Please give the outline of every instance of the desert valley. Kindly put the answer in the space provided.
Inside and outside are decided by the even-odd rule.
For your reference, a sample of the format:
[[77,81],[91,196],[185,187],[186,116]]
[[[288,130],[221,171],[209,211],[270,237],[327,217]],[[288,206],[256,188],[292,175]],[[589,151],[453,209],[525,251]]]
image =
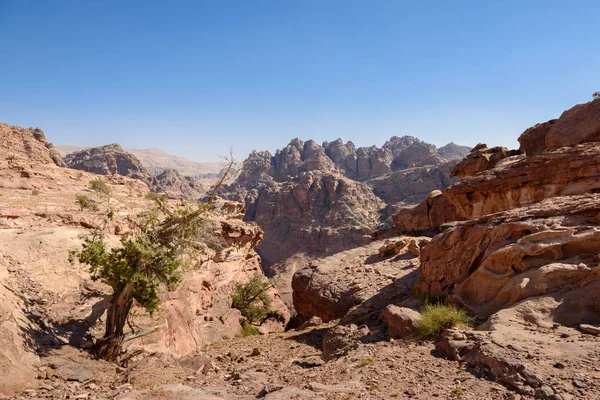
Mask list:
[[[239,164],[196,163],[155,150],[133,150],[109,143],[97,148],[55,147],[41,129],[0,124],[0,397],[19,399],[184,399],[188,400],[297,399],[600,399],[600,97],[514,135],[521,148],[490,147],[482,143],[472,148],[451,143],[440,148],[412,136],[392,137],[381,146],[358,147],[341,139],[323,143],[294,139],[274,153],[257,149]],[[129,288],[128,306],[118,309]]]

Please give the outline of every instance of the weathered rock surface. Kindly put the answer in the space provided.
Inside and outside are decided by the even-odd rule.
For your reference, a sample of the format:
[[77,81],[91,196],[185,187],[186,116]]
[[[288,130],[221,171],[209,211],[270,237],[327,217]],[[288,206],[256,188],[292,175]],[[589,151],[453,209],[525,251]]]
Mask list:
[[544,123],[538,124],[533,127],[526,130],[519,138],[521,152],[529,156],[536,155],[563,147],[592,142],[600,141],[600,99],[596,99],[592,101],[584,104],[580,104],[566,111],[559,118]]
[[[399,253],[381,254],[379,250],[386,243],[382,241],[375,241],[365,246],[345,251],[324,258],[311,260],[308,266],[298,270],[292,279],[293,303],[296,311],[304,320],[316,315],[326,322],[343,317],[350,323],[360,319],[371,313],[380,314],[390,302],[403,300],[409,294],[416,279],[415,271],[418,267],[418,259],[409,253],[407,247],[402,246]],[[416,238],[420,240],[429,238]],[[409,243],[408,239],[403,243]],[[354,312],[348,312],[355,308]],[[380,320],[379,314],[376,319]]]
[[2,159],[11,161],[46,164],[52,164],[63,167],[66,165],[59,153],[51,143],[47,141],[41,128],[24,128],[8,125],[0,122],[0,154],[2,154]]
[[435,232],[438,231],[441,225],[455,221],[460,221],[464,219],[457,211],[453,204],[450,203],[441,191],[437,190],[430,193],[424,201],[417,206],[404,208],[400,210],[393,215],[393,221],[394,225],[401,233]]
[[600,141],[600,99],[597,99],[584,104],[580,104],[564,112],[552,125],[545,138],[546,146],[547,150],[554,150],[562,147],[591,142],[595,142]]
[[[471,221],[464,222],[435,237],[422,251],[419,290],[425,293],[449,295],[451,299],[463,305],[479,316],[485,317],[525,299],[555,293],[563,297],[574,290],[586,290],[594,292],[591,285],[598,285],[600,272],[596,255],[600,252],[600,194],[583,195],[552,198],[531,206],[491,215]],[[564,312],[559,313],[570,318],[559,323],[588,323],[600,321],[600,309],[594,301],[585,304],[580,301],[571,305],[563,303]]]
[[520,156],[508,158],[502,161],[493,168],[464,179],[444,191],[444,195],[456,208],[460,215],[466,219],[478,218],[484,215],[530,205],[550,197],[580,194],[594,192],[600,189],[600,143],[589,143],[528,157]]
[[451,173],[451,177],[456,177],[463,178],[471,176],[483,171],[494,168],[501,160],[511,156],[518,155],[519,151],[510,151],[504,147],[498,147],[488,148],[486,144],[479,143],[462,161],[455,165]]
[[165,169],[151,180],[151,189],[153,192],[166,194],[169,199],[182,199],[199,200],[206,192],[207,188],[195,178],[191,176],[182,176],[177,170],[171,169]]
[[[99,175],[56,166],[52,163],[37,163],[34,158],[6,160],[8,153],[0,153],[0,187],[2,202],[0,218],[0,352],[0,394],[11,395],[21,389],[39,375],[38,366],[48,362],[46,350],[51,347],[70,345],[80,347],[90,345],[90,339],[103,334],[104,314],[111,291],[109,287],[91,280],[85,266],[68,263],[68,251],[79,248],[86,227],[92,228],[103,225],[107,206],[100,203],[98,212],[82,211],[75,201],[75,194],[89,193],[88,184]],[[259,257],[253,249],[261,239],[262,231],[256,224],[242,221],[244,206],[224,201],[222,209],[210,222],[214,230],[214,239],[197,260],[198,268],[187,269],[182,285],[173,293],[165,294],[161,310],[151,319],[136,308],[130,319],[137,329],[154,329],[153,333],[128,341],[126,347],[132,351],[138,349],[167,352],[182,355],[197,351],[201,347],[227,336],[233,337],[240,329],[240,312],[231,308],[231,294],[236,284],[262,272]],[[124,233],[128,227],[129,216],[136,215],[151,204],[145,197],[149,190],[144,183],[117,175],[102,178],[111,188],[111,208],[115,215],[107,225],[107,238],[115,243],[118,239],[113,233]],[[58,379],[71,379],[66,374],[85,373],[83,369],[62,361],[54,364]],[[276,291],[271,290],[273,304],[285,317],[290,315]],[[263,325],[263,332],[283,329],[283,323]]]
[[421,317],[420,313],[409,308],[400,307],[390,304],[386,308],[382,316],[383,321],[388,325],[387,333],[389,337],[398,338],[404,338],[409,337],[415,334],[421,321]]
[[226,188],[226,198],[245,202],[247,208],[246,219],[257,222],[265,230],[265,237],[258,249],[267,268],[297,253],[305,253],[311,256],[323,256],[368,243],[369,235],[379,224],[385,204],[420,202],[432,190],[446,187],[452,182],[448,175],[457,158],[468,149],[453,144],[442,149],[443,157],[438,153],[436,148],[413,137],[392,137],[381,149],[374,146],[356,148],[352,142],[345,143],[340,139],[320,146],[312,140],[305,142],[295,139],[273,155],[268,152],[253,151],[244,163],[242,170],[234,183]]

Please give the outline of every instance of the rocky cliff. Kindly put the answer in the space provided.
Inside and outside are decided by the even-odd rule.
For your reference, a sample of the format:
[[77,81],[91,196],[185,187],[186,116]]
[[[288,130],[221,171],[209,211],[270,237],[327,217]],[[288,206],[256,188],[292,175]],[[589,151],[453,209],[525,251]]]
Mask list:
[[356,148],[352,142],[345,143],[340,139],[320,145],[311,140],[304,142],[296,138],[273,155],[268,152],[253,151],[245,161],[236,181],[226,189],[228,198],[245,202],[247,208],[246,219],[257,222],[265,231],[265,238],[258,248],[267,267],[287,258],[296,253],[305,253],[319,255],[328,254],[367,243],[371,232],[380,224],[385,206],[389,204],[419,202],[433,190],[447,187],[452,181],[449,174],[457,159],[468,152],[468,148],[451,144],[439,149],[410,136],[392,138],[380,148],[374,146]]
[[67,167],[101,175],[111,175],[115,174],[140,180],[146,183],[151,182],[151,176],[139,160],[134,156],[126,151],[118,144],[110,144],[108,145],[91,148],[68,154],[65,159]]
[[[105,226],[109,240],[116,242],[119,235],[127,232],[132,217],[152,204],[145,197],[148,187],[139,181],[117,175],[103,176],[56,166],[47,153],[49,147],[37,141],[21,147],[11,146],[11,153],[0,152],[0,281],[0,372],[0,396],[9,396],[28,385],[39,375],[42,383],[48,370],[60,379],[71,380],[74,374],[100,379],[72,358],[83,357],[77,348],[88,346],[91,339],[103,333],[104,315],[111,292],[109,287],[91,280],[86,267],[68,262],[68,252],[81,246],[80,236],[92,228]],[[136,306],[129,320],[137,329],[150,329],[152,333],[127,342],[130,351],[157,351],[179,356],[191,354],[212,342],[235,336],[240,329],[240,312],[232,308],[231,294],[236,284],[262,272],[259,257],[253,249],[262,238],[262,230],[254,223],[242,221],[244,207],[238,204],[224,201],[210,217],[210,224],[218,241],[207,241],[207,247],[195,260],[194,268],[186,270],[183,282],[176,291],[163,295],[162,309],[151,319]],[[93,179],[103,179],[111,188],[111,208],[115,216],[107,222],[104,203],[97,212],[82,210],[76,201],[75,195],[89,193],[88,184]],[[34,131],[11,127],[8,143],[26,143],[32,138],[22,135]],[[285,316],[289,315],[276,290],[271,289],[269,293],[275,307]],[[51,350],[56,348],[73,355],[59,361],[50,357]],[[262,326],[264,332],[284,329],[282,324]]]
[[4,161],[18,161],[31,163],[52,164],[63,167],[66,165],[59,153],[51,143],[47,141],[42,130],[38,128],[24,128],[8,125],[0,122],[0,152]]

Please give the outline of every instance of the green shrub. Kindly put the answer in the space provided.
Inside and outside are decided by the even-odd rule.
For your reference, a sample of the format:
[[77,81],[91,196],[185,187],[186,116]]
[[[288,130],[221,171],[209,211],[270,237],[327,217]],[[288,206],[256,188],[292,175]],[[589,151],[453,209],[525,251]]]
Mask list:
[[111,188],[104,181],[100,179],[96,179],[94,180],[90,180],[88,188],[100,195],[108,196],[111,192]]
[[86,210],[92,211],[96,211],[99,209],[98,208],[97,204],[93,202],[90,198],[83,194],[77,194],[76,196],[76,200],[77,204],[80,206],[81,211]]
[[270,319],[283,322],[285,318],[279,313],[270,309],[271,304],[271,300],[267,292],[274,284],[273,280],[264,279],[260,274],[254,274],[247,283],[238,283],[236,286],[232,295],[232,306],[240,311],[242,315],[249,324],[260,325]]
[[257,335],[260,333],[257,327],[253,325],[246,321],[245,320],[242,324],[242,328],[238,335],[239,336],[241,337],[245,337]]
[[422,338],[428,339],[433,338],[441,334],[444,330],[449,329],[458,325],[468,325],[471,319],[465,311],[451,304],[443,303],[427,303],[422,314],[422,318],[418,328],[419,333]]

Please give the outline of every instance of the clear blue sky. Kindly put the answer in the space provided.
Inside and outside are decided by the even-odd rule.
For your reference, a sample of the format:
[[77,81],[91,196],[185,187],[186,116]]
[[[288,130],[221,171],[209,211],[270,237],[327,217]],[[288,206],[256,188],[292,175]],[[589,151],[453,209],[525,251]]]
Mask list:
[[576,103],[590,101],[592,92],[600,90],[600,0],[540,1],[412,1],[244,0],[182,1],[0,0],[0,121],[16,125],[41,127],[54,144],[93,145],[118,142],[127,147],[144,148],[154,147],[198,161],[210,161],[233,145],[239,158],[245,158],[251,149],[274,149],[284,146],[291,138],[331,140],[341,137],[361,145],[381,144],[392,135],[413,135],[440,146],[450,141],[472,146],[479,142],[517,147],[516,137],[528,126],[556,117]]

